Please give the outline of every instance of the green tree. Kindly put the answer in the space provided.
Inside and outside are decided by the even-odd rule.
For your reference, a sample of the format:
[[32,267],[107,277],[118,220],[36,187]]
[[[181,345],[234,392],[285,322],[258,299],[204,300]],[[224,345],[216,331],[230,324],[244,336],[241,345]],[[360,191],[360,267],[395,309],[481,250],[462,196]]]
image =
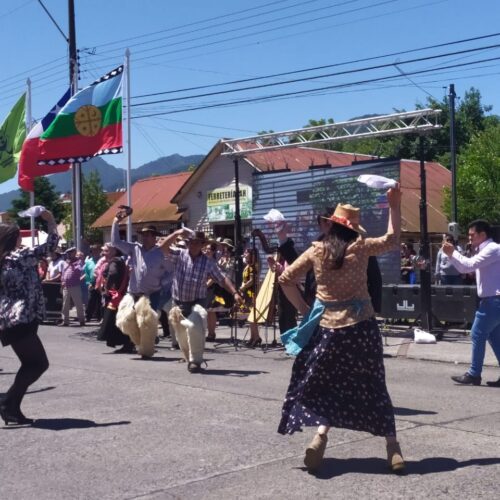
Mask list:
[[[458,221],[462,230],[473,220],[480,218],[486,219],[493,224],[500,224],[500,123],[488,125],[485,130],[477,133],[472,137],[469,145],[465,147],[457,162],[457,199]],[[445,194],[445,211],[450,217],[450,193],[448,189]]]
[[[34,181],[35,205],[42,205],[53,213],[56,221],[62,220],[65,215],[65,208],[60,201],[60,197],[48,177],[37,177]],[[11,207],[8,211],[10,217],[18,224],[21,229],[30,229],[30,219],[25,217],[19,217],[17,212],[28,209],[30,205],[30,192],[22,191],[19,197],[11,201]],[[47,230],[45,221],[36,218],[36,224],[39,229]]]
[[[93,170],[87,175],[82,178],[82,205],[83,227],[83,233],[90,244],[95,243],[101,243],[103,237],[102,230],[90,227],[111,205],[104,192],[98,171]],[[68,241],[72,239],[72,209],[69,205],[65,218],[65,222],[67,229],[65,237]]]

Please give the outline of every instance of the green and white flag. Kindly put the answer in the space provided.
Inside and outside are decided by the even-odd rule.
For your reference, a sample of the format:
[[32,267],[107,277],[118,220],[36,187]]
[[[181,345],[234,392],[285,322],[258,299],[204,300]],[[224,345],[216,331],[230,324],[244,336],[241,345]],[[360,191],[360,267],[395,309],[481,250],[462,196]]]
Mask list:
[[22,146],[26,136],[25,114],[26,104],[26,94],[23,94],[0,127],[0,184],[15,176]]

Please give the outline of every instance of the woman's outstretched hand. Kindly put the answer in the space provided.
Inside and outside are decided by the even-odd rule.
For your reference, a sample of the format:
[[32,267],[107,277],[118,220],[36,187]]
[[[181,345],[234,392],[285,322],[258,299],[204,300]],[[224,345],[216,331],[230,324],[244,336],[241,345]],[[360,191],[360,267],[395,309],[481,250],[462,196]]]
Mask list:
[[396,209],[400,207],[401,201],[401,190],[400,185],[398,182],[394,188],[390,188],[387,192],[387,198],[389,205],[391,209]]

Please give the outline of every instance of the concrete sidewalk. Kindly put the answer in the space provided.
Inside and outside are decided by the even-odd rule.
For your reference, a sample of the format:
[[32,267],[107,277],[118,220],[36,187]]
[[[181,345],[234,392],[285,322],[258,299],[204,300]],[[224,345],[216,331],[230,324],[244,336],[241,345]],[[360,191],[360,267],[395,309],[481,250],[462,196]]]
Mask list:
[[[444,333],[443,339],[434,344],[415,344],[414,339],[413,328],[407,328],[409,329],[396,331],[395,330],[381,331],[384,335],[384,352],[389,355],[404,358],[459,364],[469,365],[471,360],[472,345],[469,331],[459,330],[450,330]],[[491,348],[488,343],[486,350],[484,365],[498,367],[498,362]]]
[[[394,357],[468,365],[470,364],[472,348],[470,335],[470,331],[451,329],[444,332],[442,339],[434,344],[415,344],[413,327],[389,327],[385,329],[382,324],[381,329],[384,340],[384,353]],[[495,356],[488,343],[486,353],[484,365],[495,367],[499,366]],[[226,340],[230,338],[230,327],[218,327],[217,332],[218,339]],[[237,329],[237,338],[244,338],[248,328],[244,326]],[[273,340],[274,336],[272,328],[268,328],[269,343]],[[261,336],[265,341],[265,329],[262,327]],[[277,331],[276,338],[279,343],[279,331]]]

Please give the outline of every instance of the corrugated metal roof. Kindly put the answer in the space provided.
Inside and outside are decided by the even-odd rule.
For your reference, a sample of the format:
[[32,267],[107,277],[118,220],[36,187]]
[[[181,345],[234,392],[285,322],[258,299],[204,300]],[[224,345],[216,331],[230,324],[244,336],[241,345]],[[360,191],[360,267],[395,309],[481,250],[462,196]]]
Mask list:
[[[174,222],[179,220],[182,214],[178,212],[178,206],[170,201],[191,174],[189,171],[181,173],[152,177],[140,180],[133,184],[132,189],[132,203],[133,207],[132,224],[167,222]],[[127,193],[123,192],[121,195],[109,209],[94,222],[92,226],[97,228],[110,227],[119,205],[127,205]]]

